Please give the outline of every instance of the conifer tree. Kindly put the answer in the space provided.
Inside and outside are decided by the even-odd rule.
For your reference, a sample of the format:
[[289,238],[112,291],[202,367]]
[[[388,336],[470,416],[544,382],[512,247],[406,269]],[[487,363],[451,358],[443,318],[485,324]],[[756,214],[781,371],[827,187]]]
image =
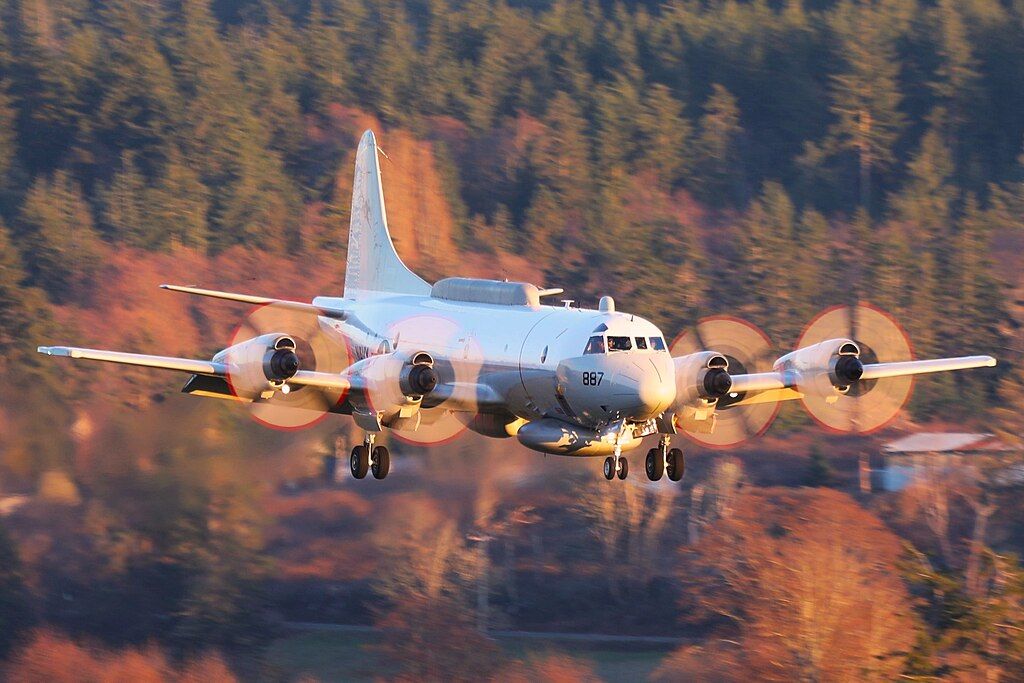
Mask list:
[[867,4],[841,3],[833,15],[833,25],[837,33],[837,52],[843,64],[842,70],[832,75],[832,112],[836,120],[830,131],[830,139],[826,146],[835,153],[850,152],[856,156],[861,205],[870,209],[873,201],[871,186],[874,174],[891,166],[895,161],[893,150],[907,123],[899,107],[902,99],[898,81],[900,63],[896,52],[894,29],[891,19],[883,9]]
[[690,148],[692,132],[688,119],[685,117],[682,103],[675,99],[668,87],[661,84],[655,84],[647,89],[644,95],[643,107],[637,114],[638,126],[643,137],[644,160],[654,168],[661,182],[670,187],[689,175],[693,161]]
[[704,196],[713,200],[740,200],[745,193],[740,145],[743,130],[740,123],[740,113],[736,99],[722,84],[713,84],[712,92],[704,106],[704,115],[700,118],[699,131],[695,144],[698,155],[697,175],[694,179]]
[[18,232],[26,249],[26,259],[31,283],[41,287],[58,303],[88,299],[95,275],[100,265],[98,241],[89,207],[83,198],[79,187],[66,171],[58,171],[50,178],[39,178],[28,192],[18,219]]

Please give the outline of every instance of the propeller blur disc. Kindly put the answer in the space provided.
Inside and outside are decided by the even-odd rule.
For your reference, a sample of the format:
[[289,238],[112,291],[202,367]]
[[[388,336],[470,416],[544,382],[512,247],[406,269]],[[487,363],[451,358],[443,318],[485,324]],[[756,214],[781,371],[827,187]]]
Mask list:
[[[823,427],[836,432],[865,434],[881,429],[896,417],[909,398],[913,387],[913,377],[906,376],[856,382],[845,394],[820,395],[814,392],[804,393],[802,400],[807,412]],[[913,360],[912,346],[907,335],[900,325],[886,312],[863,301],[855,306],[837,306],[825,310],[811,321],[800,336],[796,348],[803,348],[829,339],[848,338],[856,342],[862,351],[860,357],[864,364]]]
[[[293,339],[301,370],[341,374],[352,362],[347,338],[315,314],[296,311],[270,303],[254,309],[236,329],[230,343],[232,347],[258,336],[271,333],[280,333]],[[229,352],[227,360],[237,368],[226,377],[233,394],[251,401],[251,417],[264,426],[281,430],[297,430],[314,425],[345,400],[346,395],[344,391],[305,386],[292,386],[274,392],[269,398],[247,395],[241,390],[265,379],[261,365],[249,359],[235,358]],[[238,360],[250,360],[240,364]]]
[[[712,316],[700,320],[694,328],[686,330],[675,339],[671,346],[671,352],[674,357],[705,351],[715,351],[725,356],[729,362],[729,374],[741,374],[767,372],[771,370],[773,362],[773,349],[770,339],[761,329],[749,322],[730,316]],[[710,433],[684,432],[689,438],[703,446],[713,448],[728,448],[761,435],[768,429],[778,412],[780,403],[772,399],[740,405],[735,405],[748,398],[745,394],[730,394],[718,400],[714,430]]]
[[[424,397],[423,404],[415,418],[401,421],[392,428],[395,438],[413,445],[429,446],[447,443],[462,435],[477,412],[476,389],[483,365],[483,352],[477,341],[456,322],[441,315],[433,314],[418,314],[398,321],[389,327],[387,335],[393,342],[395,351],[413,353],[424,351],[433,357],[438,389]],[[367,400],[375,408],[384,408],[382,399],[370,393]],[[435,405],[444,393],[453,387],[457,393]]]

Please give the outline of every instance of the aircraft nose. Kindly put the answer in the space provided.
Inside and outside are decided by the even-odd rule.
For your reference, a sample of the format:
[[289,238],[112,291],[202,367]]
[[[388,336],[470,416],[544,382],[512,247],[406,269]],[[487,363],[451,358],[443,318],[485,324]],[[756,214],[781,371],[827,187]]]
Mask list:
[[649,363],[643,366],[636,383],[636,394],[638,405],[636,419],[649,419],[660,414],[669,407],[675,398],[674,375],[659,366],[652,358]]

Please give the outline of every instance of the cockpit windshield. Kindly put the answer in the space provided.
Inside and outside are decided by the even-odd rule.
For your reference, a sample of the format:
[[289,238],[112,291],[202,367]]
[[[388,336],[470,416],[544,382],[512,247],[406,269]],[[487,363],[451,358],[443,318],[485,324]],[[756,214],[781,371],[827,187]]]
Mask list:
[[656,351],[666,351],[666,345],[664,339],[661,337],[651,337],[650,340],[651,348]]
[[630,337],[622,336],[608,336],[608,347],[609,351],[628,351],[632,349],[632,342]]
[[605,344],[603,336],[592,336],[589,340],[584,351],[584,355],[591,354],[605,354]]

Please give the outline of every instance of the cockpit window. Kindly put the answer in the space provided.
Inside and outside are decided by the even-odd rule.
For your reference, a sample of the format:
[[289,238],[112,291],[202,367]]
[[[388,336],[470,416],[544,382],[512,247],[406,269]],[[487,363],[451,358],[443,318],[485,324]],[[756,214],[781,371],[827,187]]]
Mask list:
[[646,338],[642,337],[635,337],[636,348],[642,350],[646,350],[648,347]]
[[664,339],[661,337],[651,337],[650,340],[652,350],[661,351],[665,351],[666,347]]
[[605,353],[605,345],[603,336],[594,336],[589,339],[583,354],[601,354]]
[[632,343],[630,337],[608,336],[608,345],[609,351],[627,351],[632,349]]

